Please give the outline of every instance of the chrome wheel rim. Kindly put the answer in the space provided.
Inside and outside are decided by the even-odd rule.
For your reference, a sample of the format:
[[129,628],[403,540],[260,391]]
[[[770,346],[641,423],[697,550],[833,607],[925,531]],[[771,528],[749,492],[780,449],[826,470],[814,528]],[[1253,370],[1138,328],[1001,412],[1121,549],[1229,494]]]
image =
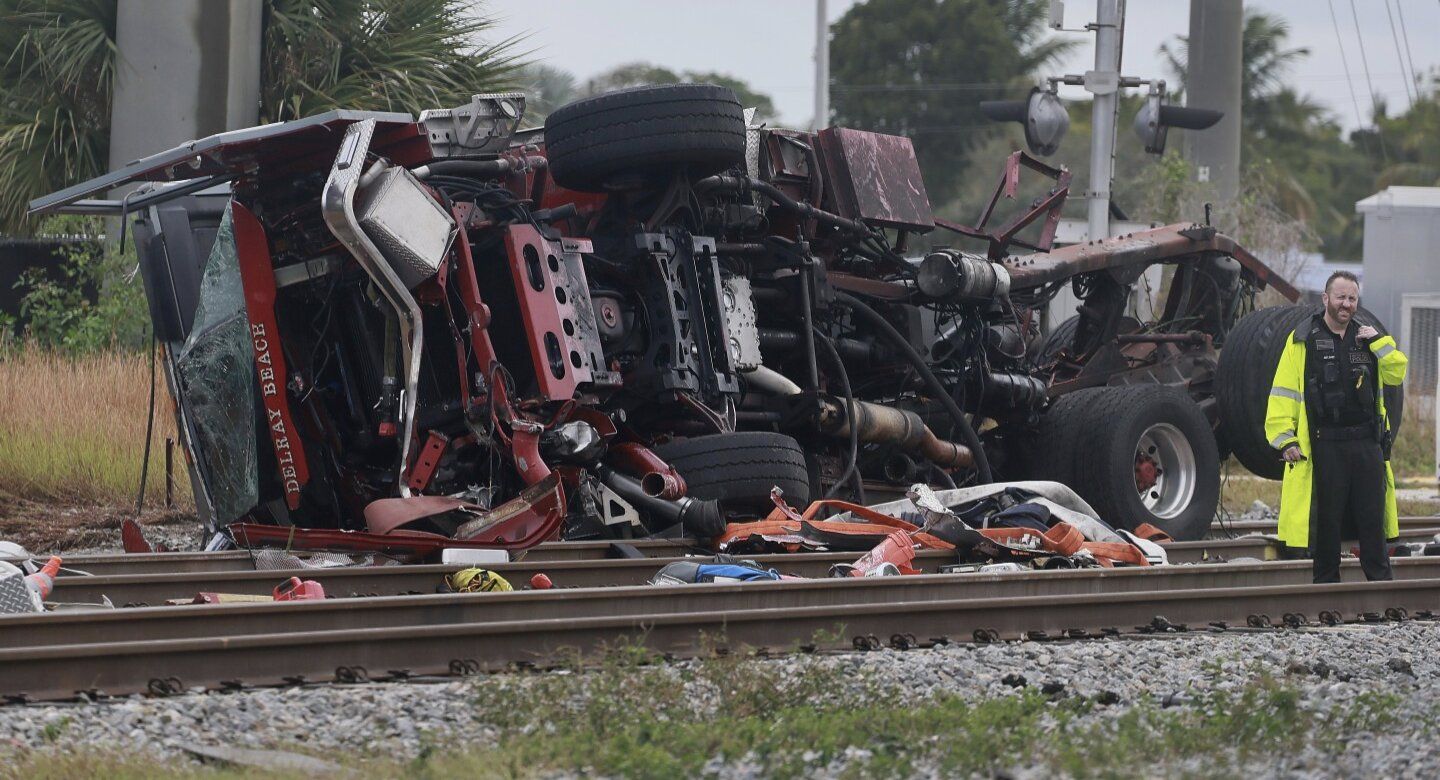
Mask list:
[[1150,513],[1160,519],[1171,519],[1183,513],[1193,500],[1197,487],[1198,476],[1194,451],[1187,437],[1176,427],[1168,423],[1159,423],[1148,427],[1140,437],[1136,449],[1136,489],[1141,502]]

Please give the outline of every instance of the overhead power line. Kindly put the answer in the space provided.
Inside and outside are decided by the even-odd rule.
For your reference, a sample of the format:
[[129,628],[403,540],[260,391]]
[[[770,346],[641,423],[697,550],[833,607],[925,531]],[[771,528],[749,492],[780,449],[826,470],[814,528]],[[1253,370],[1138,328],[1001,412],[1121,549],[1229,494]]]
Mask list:
[[[1397,57],[1402,73],[1406,70],[1406,65],[1394,19],[1390,6],[1390,0],[1385,0],[1385,6]],[[1413,74],[1405,79],[1405,93],[1411,109],[1414,108],[1415,96],[1412,91]]]
[[1387,166],[1390,164],[1386,142],[1378,124],[1379,100],[1371,81],[1368,65],[1368,60],[1363,42],[1363,37],[1354,0],[1350,0],[1352,15],[1355,25],[1355,29],[1367,85],[1372,104],[1372,125],[1376,130],[1382,154],[1382,158]]
[[1408,32],[1403,13],[1403,6],[1401,0],[1396,0],[1396,9],[1400,19],[1400,28],[1404,43],[1406,58],[1408,62],[1411,78],[1415,81],[1416,93],[1418,94],[1420,87],[1418,80],[1418,72],[1415,67],[1411,53],[1408,38]]
[[[1347,87],[1349,88],[1357,119],[1357,128],[1363,128],[1365,124],[1348,66],[1348,59],[1345,54],[1343,40],[1338,24],[1338,20],[1333,7],[1333,0],[1327,0],[1332,18],[1332,24],[1334,28],[1341,57],[1342,66],[1345,71]],[[1361,136],[1362,143],[1368,156],[1370,152],[1363,140],[1363,136]]]

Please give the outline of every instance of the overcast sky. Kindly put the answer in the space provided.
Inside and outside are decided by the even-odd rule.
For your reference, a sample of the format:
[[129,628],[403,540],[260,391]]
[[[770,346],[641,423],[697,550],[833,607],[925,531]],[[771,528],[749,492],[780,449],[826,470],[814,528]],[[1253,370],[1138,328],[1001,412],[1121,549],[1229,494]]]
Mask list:
[[[534,50],[534,57],[572,73],[582,80],[619,64],[645,60],[677,70],[719,71],[742,78],[774,99],[783,123],[798,127],[808,123],[813,111],[813,52],[815,3],[811,0],[486,0],[484,7],[501,19],[500,35],[529,35],[524,47]],[[1401,61],[1408,36],[1409,58],[1402,67],[1433,75],[1440,72],[1440,3],[1435,0],[1249,0],[1245,6],[1280,16],[1290,24],[1290,46],[1308,48],[1312,54],[1288,75],[1293,86],[1329,108],[1347,129],[1358,125],[1352,86],[1366,125],[1371,113],[1360,42],[1373,86],[1396,114],[1408,105]],[[1189,0],[1130,0],[1127,14],[1123,70],[1126,76],[1167,77],[1157,51],[1159,44],[1187,31]],[[1092,35],[1062,33],[1082,42],[1055,72],[1081,73],[1093,64]],[[1096,4],[1089,0],[1067,0],[1066,27],[1080,27],[1093,19]],[[837,20],[857,0],[828,0],[829,17]],[[1349,88],[1330,8],[1333,4],[1350,76]],[[1080,97],[1079,87],[1061,95]],[[1392,15],[1399,35],[1392,34]]]

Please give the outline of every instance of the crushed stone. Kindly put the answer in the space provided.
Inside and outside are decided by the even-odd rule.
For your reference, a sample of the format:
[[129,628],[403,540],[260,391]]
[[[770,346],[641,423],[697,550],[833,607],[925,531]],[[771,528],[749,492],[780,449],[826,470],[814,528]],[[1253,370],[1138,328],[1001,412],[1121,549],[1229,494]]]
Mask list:
[[[1141,701],[1168,707],[1193,706],[1207,692],[1236,690],[1263,674],[1284,680],[1300,692],[1302,708],[1328,713],[1367,691],[1399,695],[1406,711],[1434,713],[1440,701],[1440,623],[1412,622],[1264,632],[1228,631],[1083,641],[945,645],[926,649],[756,659],[746,663],[778,665],[781,671],[798,671],[806,664],[832,665],[845,672],[829,696],[861,705],[879,693],[918,699],[944,694],[978,698],[1001,697],[1030,686],[1055,696],[1091,696],[1101,705],[1083,718],[1116,718]],[[79,747],[104,747],[169,758],[181,757],[186,744],[298,750],[316,755],[370,756],[389,760],[416,757],[427,745],[465,744],[477,747],[495,743],[500,732],[475,714],[487,686],[516,684],[518,675],[497,675],[433,682],[398,682],[261,689],[230,693],[194,693],[168,698],[133,697],[94,703],[0,706],[0,758],[7,748],[64,750]],[[1382,731],[1360,731],[1343,745],[1309,746],[1299,754],[1248,756],[1243,773],[1295,777],[1440,777],[1440,755],[1430,717],[1413,717]],[[706,776],[753,777],[765,775],[754,756],[714,757],[704,766]],[[812,766],[816,777],[843,776],[869,757],[871,746],[854,745],[842,755]],[[1194,767],[1170,767],[1183,773],[1207,774],[1207,758],[1197,757]],[[1049,776],[1037,767],[1014,766],[1013,777]],[[696,707],[707,706],[701,691],[696,692]]]

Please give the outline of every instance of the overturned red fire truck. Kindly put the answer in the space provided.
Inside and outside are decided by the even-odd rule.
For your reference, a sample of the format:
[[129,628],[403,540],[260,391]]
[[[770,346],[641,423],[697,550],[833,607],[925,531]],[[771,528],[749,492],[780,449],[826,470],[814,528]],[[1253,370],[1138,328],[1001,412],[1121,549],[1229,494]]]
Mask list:
[[[406,114],[342,111],[200,139],[34,202],[33,212],[125,213],[132,229],[199,509],[207,525],[250,535],[321,533],[330,544],[528,546],[548,538],[627,538],[663,533],[716,537],[730,519],[767,513],[776,487],[792,505],[831,495],[866,501],[918,482],[946,485],[1035,477],[1070,483],[1107,521],[1124,528],[1148,521],[1181,539],[1201,536],[1217,506],[1221,445],[1250,462],[1263,456],[1258,430],[1227,426],[1215,391],[1219,346],[1265,285],[1296,293],[1235,242],[1205,224],[1176,225],[1056,250],[1051,246],[1070,175],[1016,152],[979,224],[969,227],[934,216],[909,139],[836,127],[813,133],[755,126],[731,90],[707,84],[630,89],[576,102],[552,113],[542,128],[521,131],[522,94],[480,94],[463,107]],[[1133,282],[1155,263],[1174,267],[1161,313],[1145,324],[1125,314]],[[1047,192],[1003,225],[990,225],[1001,197],[1014,197],[1022,170],[1048,178]],[[1066,286],[1082,300],[1075,316],[1042,333],[1040,312]],[[88,198],[141,181],[121,202]],[[931,250],[910,251],[923,235]]]

